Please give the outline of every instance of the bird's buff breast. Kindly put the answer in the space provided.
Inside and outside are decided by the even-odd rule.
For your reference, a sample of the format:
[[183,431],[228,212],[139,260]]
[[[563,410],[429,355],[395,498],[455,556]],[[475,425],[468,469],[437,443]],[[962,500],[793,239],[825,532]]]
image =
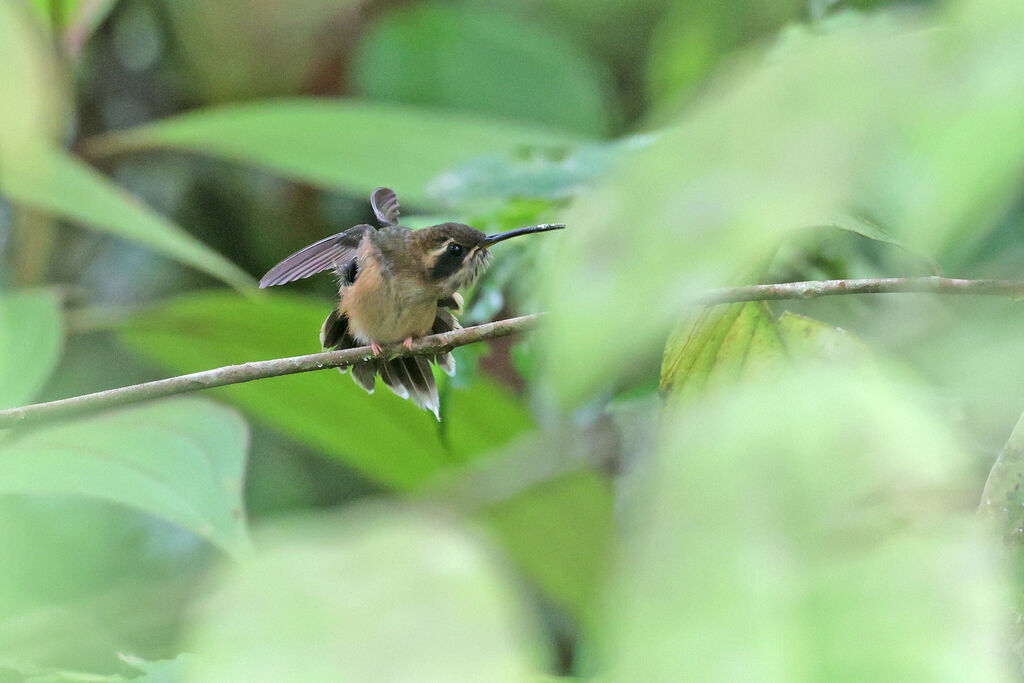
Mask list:
[[398,342],[410,337],[423,336],[431,330],[436,314],[436,300],[423,301],[407,296],[402,296],[402,292],[418,293],[420,289],[414,282],[402,283],[399,277],[383,274],[373,259],[367,259],[360,272],[358,279],[353,285],[343,288],[339,309],[349,319],[349,332],[361,343],[375,342],[381,344]]

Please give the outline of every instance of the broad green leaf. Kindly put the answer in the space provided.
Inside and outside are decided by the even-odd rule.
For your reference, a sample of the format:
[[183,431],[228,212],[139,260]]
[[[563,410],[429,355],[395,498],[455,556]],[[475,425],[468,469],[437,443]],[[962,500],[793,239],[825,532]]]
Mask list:
[[516,683],[532,680],[545,664],[545,648],[538,629],[506,575],[493,562],[489,550],[444,517],[422,510],[375,506],[278,523],[257,537],[260,553],[251,561],[229,567],[219,576],[212,596],[201,604],[187,639],[187,650],[196,654],[189,681],[466,681],[481,680]]
[[199,269],[239,289],[246,289],[253,286],[251,278],[235,265],[206,246],[169,220],[158,214],[90,167],[64,152],[56,150],[42,150],[34,158],[0,173],[0,190],[13,202],[50,213],[67,220],[129,240]]
[[1007,681],[1009,660],[1004,655],[1005,584],[992,541],[981,533],[963,504],[962,486],[974,463],[942,420],[921,409],[914,388],[855,378],[854,374],[816,365],[805,372],[747,384],[665,415],[657,460],[640,474],[601,628],[609,681],[698,680],[900,680]]
[[242,494],[248,438],[247,424],[233,411],[204,399],[185,398],[108,412],[101,415],[28,432],[0,449],[0,493],[63,494],[92,497],[134,507],[187,528],[233,554],[240,555],[249,548]]
[[490,120],[459,113],[351,100],[334,102],[298,99],[221,107],[189,113],[135,129],[108,134],[90,141],[88,150],[99,155],[163,148],[179,149],[250,164],[314,184],[365,194],[382,185],[393,187],[408,202],[426,202],[426,183],[443,171],[475,157],[494,152],[508,153],[530,146],[563,147],[575,142],[573,136],[518,123]]
[[732,387],[741,382],[780,374],[792,361],[820,360],[830,363],[854,363],[863,369],[871,367],[871,356],[865,344],[847,331],[788,311],[776,318],[764,301],[705,307],[695,320],[678,326],[666,345],[661,377],[661,390],[675,401],[697,398],[714,389]]
[[63,344],[63,329],[61,308],[58,297],[54,293],[39,291],[19,291],[15,292],[0,292],[0,409],[21,406],[29,401],[50,375],[60,357]]
[[[443,429],[451,430],[454,442],[450,451],[443,443],[432,415],[397,397],[377,382],[378,390],[370,396],[335,369],[256,381],[215,390],[273,428],[312,446],[388,486],[409,489],[440,470],[504,443],[529,423],[520,405],[484,382],[466,391],[452,389],[442,400]],[[190,372],[243,362],[301,355],[320,351],[317,333],[332,304],[278,294],[248,301],[227,294],[209,293],[176,299],[139,317],[119,333],[119,341],[129,348],[177,372]],[[490,426],[486,431],[471,422],[479,414],[480,424]]]
[[375,22],[361,40],[353,58],[353,80],[356,92],[369,99],[457,109],[510,120],[527,121],[593,136],[607,135],[611,123],[608,102],[614,84],[573,41],[567,41],[526,16],[488,5],[424,3],[396,9]]

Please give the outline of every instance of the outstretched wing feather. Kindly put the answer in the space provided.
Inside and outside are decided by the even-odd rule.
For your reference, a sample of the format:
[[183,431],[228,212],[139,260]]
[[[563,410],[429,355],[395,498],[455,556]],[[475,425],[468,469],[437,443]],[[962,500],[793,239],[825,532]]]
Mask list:
[[359,245],[367,232],[373,230],[372,226],[363,224],[319,241],[302,249],[284,259],[264,275],[259,284],[260,288],[283,284],[334,268],[340,268],[358,256]]

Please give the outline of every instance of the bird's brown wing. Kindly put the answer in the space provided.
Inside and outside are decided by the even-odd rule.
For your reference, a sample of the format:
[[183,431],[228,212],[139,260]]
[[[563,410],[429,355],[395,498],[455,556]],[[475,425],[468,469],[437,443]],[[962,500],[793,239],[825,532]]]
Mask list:
[[388,188],[381,187],[376,189],[371,196],[371,203],[374,213],[383,226],[397,225],[399,218],[400,211],[397,196],[394,191]]
[[284,259],[264,275],[259,284],[260,288],[283,284],[334,268],[342,269],[351,261],[357,257],[359,246],[366,234],[375,230],[371,225],[361,224],[343,232],[326,238],[304,248]]

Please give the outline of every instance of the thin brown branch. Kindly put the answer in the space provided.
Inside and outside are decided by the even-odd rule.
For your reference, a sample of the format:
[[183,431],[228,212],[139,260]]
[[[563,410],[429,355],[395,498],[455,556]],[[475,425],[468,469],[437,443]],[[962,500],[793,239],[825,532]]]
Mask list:
[[952,295],[979,295],[1014,297],[1024,297],[1024,280],[971,280],[933,276],[900,278],[875,278],[852,280],[832,280],[753,285],[712,290],[701,300],[708,304],[729,303],[769,300],[809,299],[826,296],[856,294],[913,293],[928,293]]
[[[45,403],[0,411],[0,429],[31,425],[133,403],[276,376],[348,366],[372,357],[369,346],[341,351],[335,351],[234,365]],[[919,293],[1024,297],[1024,280],[970,280],[932,276],[924,277],[812,281],[743,286],[713,290],[700,299],[703,304],[718,304],[768,300],[808,299],[826,296],[856,294]],[[414,342],[412,351],[397,345],[385,347],[385,356],[396,357],[417,354],[434,354],[467,344],[506,336],[535,327],[540,316],[536,314],[494,322],[422,338]]]
[[[373,357],[369,346],[357,348],[240,364],[33,405],[0,411],[0,429],[32,425],[109,408],[180,394],[272,377],[339,367],[346,367]],[[416,339],[410,351],[399,345],[384,346],[383,356],[398,357],[417,354],[434,354],[472,343],[506,336],[534,328],[541,315],[535,314],[480,325]]]

